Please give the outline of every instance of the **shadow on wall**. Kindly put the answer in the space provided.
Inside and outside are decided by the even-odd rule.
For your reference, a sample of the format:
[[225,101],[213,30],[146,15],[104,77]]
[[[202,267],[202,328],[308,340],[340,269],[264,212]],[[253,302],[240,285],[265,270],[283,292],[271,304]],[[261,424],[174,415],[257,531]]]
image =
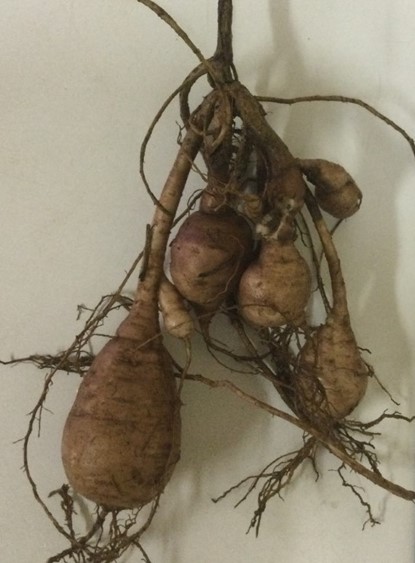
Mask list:
[[[212,483],[215,479],[216,471],[219,479],[222,465],[229,459],[235,459],[246,446],[246,442],[253,439],[257,432],[266,434],[270,425],[269,416],[238,398],[231,391],[224,389],[213,389],[201,383],[189,382],[185,384],[182,397],[183,437],[183,467],[179,470],[191,477],[195,495],[200,493],[199,482],[208,475],[212,475]],[[240,366],[227,356],[217,353],[213,356],[207,349],[202,337],[196,337],[192,344],[192,372],[201,374],[213,380],[229,380],[262,400],[266,400],[270,387],[262,378],[252,373],[247,366]],[[218,314],[211,324],[211,334],[220,345],[238,353],[244,353],[239,341],[228,320]],[[203,494],[214,494],[214,492],[203,491]],[[244,373],[238,373],[234,370],[242,370]]]

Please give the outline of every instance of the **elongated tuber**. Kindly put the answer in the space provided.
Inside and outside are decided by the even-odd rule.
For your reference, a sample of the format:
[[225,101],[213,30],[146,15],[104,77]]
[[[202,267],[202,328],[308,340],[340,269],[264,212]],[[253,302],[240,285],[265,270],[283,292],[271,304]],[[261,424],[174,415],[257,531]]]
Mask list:
[[138,507],[150,501],[163,490],[179,458],[180,444],[180,426],[179,405],[176,395],[175,381],[170,363],[160,343],[142,346],[133,339],[119,337],[108,342],[98,356],[82,383],[64,429],[62,448],[63,464],[70,483],[77,492],[99,504],[114,508]]

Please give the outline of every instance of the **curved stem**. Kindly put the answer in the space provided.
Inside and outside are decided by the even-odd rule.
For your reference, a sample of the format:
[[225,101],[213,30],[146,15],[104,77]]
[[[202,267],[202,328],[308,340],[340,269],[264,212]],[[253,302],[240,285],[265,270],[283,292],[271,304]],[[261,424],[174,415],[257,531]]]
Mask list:
[[339,319],[342,318],[348,320],[349,316],[345,283],[342,272],[340,260],[329,230],[323,218],[317,203],[314,197],[309,189],[306,190],[305,201],[309,212],[311,216],[320,239],[325,257],[328,265],[332,289],[333,306],[332,310],[335,317]]
[[415,157],[415,140],[400,126],[388,117],[369,104],[357,98],[337,95],[313,95],[311,96],[304,96],[289,98],[285,98],[266,96],[256,96],[256,99],[261,102],[280,103],[278,104],[292,105],[297,103],[312,102],[337,102],[358,105],[385,123],[403,136],[408,143]]
[[217,78],[215,70],[212,66],[211,62],[205,58],[200,50],[193,42],[187,34],[172,17],[169,13],[153,1],[151,0],[135,0],[144,5],[156,14],[161,19],[170,26],[173,30],[184,42],[197,57],[207,70],[216,86],[220,82]]
[[190,112],[188,100],[191,89],[196,82],[203,76],[207,74],[207,70],[204,64],[200,63],[197,67],[192,70],[188,75],[180,88],[180,94],[179,98],[180,102],[180,113],[183,124],[187,129],[189,126]]
[[158,199],[154,194],[151,189],[145,173],[144,166],[146,152],[149,141],[153,133],[155,127],[166,110],[175,97],[181,92],[183,86],[180,86],[174,90],[164,102],[154,117],[146,133],[141,145],[140,150],[140,159],[139,168],[140,176],[144,184],[146,190],[150,197],[152,201],[156,206],[160,206],[160,203]]
[[[231,82],[236,76],[236,72],[233,65],[232,26],[232,15],[233,11],[232,0],[218,0],[218,19],[217,42],[215,53],[208,61],[215,71],[215,76],[216,82],[219,78],[222,82]],[[194,68],[186,78],[180,93],[180,110],[183,123],[187,128],[190,115],[188,103],[188,99],[190,91],[194,83],[208,72],[208,68],[204,61]],[[215,81],[211,80],[211,85],[215,87]]]
[[130,337],[132,326],[134,334],[140,334],[140,338],[143,342],[151,339],[160,332],[158,316],[158,299],[159,287],[163,273],[165,254],[170,233],[181,197],[184,188],[194,160],[200,148],[202,141],[202,136],[198,131],[200,123],[204,123],[210,111],[212,96],[208,96],[193,115],[197,127],[190,127],[186,133],[170,172],[165,183],[159,199],[159,205],[155,209],[149,239],[146,250],[147,262],[138,285],[135,298],[129,315],[118,328],[117,335],[121,337]]
[[332,453],[336,457],[351,469],[376,485],[400,498],[414,502],[415,500],[415,491],[405,488],[383,477],[379,472],[375,472],[365,466],[360,462],[349,454],[341,443],[304,420],[299,419],[292,415],[268,404],[247,393],[231,382],[227,380],[214,380],[198,375],[187,375],[187,379],[201,382],[213,388],[226,388],[232,392],[241,399],[265,411],[294,425],[312,436]]
[[144,169],[145,158],[148,144],[152,136],[156,126],[168,107],[178,94],[180,98],[181,118],[187,129],[189,123],[190,115],[190,111],[187,104],[187,97],[192,87],[197,80],[207,72],[203,64],[198,65],[185,79],[167,98],[157,112],[152,121],[145,135],[140,148],[140,162],[139,167],[140,175],[146,189],[154,204],[163,209],[158,198],[154,194],[150,188]]

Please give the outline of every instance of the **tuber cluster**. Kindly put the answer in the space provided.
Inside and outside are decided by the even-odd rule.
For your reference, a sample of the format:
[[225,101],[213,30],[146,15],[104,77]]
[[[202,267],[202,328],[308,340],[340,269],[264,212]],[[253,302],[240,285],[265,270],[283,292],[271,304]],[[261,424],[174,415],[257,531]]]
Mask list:
[[[89,371],[84,377],[64,428],[62,443],[62,460],[69,482],[75,490],[87,498],[112,509],[140,507],[159,496],[171,475],[180,454],[180,403],[171,360],[161,340],[158,307],[160,291],[164,296],[166,287],[163,276],[163,263],[170,230],[193,161],[200,147],[201,136],[191,129],[184,138],[170,174],[167,179],[153,218],[146,271],[142,273],[133,304],[127,317],[120,325],[115,335],[96,356]],[[211,104],[207,99],[195,114],[195,119],[203,119]],[[163,310],[170,310],[163,297]],[[172,321],[171,325],[178,327],[181,323]],[[177,306],[177,298],[171,309]]]
[[[182,93],[181,106],[186,133],[155,211],[147,253],[146,270],[141,278],[133,305],[114,336],[97,355],[82,383],[65,425],[62,444],[63,463],[70,483],[79,493],[99,504],[117,509],[141,506],[157,497],[163,490],[179,457],[180,447],[180,401],[174,379],[172,362],[162,342],[158,314],[162,313],[163,329],[189,343],[197,319],[209,346],[209,321],[219,310],[230,311],[257,331],[302,331],[304,343],[299,348],[287,341],[287,354],[291,357],[290,378],[284,382],[289,390],[282,394],[296,414],[319,428],[330,427],[350,413],[363,397],[367,385],[368,370],[360,355],[350,322],[341,268],[330,234],[319,210],[323,210],[338,218],[347,218],[359,208],[362,194],[348,173],[339,165],[323,160],[296,159],[285,144],[268,123],[262,106],[237,77],[233,66],[230,29],[231,1],[220,0],[218,45],[214,57],[191,74]],[[325,323],[317,329],[310,324],[307,311],[312,289],[312,272],[298,245],[298,217],[304,217],[305,201],[321,241],[331,280],[333,302]],[[200,208],[184,218],[170,246],[169,272],[164,272],[165,255],[170,232],[182,192],[193,161],[200,152],[206,166],[207,182],[200,199]],[[188,96],[194,82],[206,72],[213,90],[193,113],[188,109]],[[310,193],[307,182],[316,187],[314,196]]]
[[[297,159],[267,121],[261,102],[240,82],[232,59],[232,0],[218,0],[218,34],[216,52],[206,60],[173,19],[152,0],[138,0],[167,22],[198,56],[201,63],[186,78],[179,89],[183,131],[178,152],[155,207],[152,223],[148,228],[142,271],[125,319],[95,357],[86,347],[111,306],[100,317],[95,311],[83,334],[66,353],[58,357],[33,355],[33,361],[42,367],[53,367],[32,416],[25,442],[25,469],[35,495],[58,530],[71,542],[71,548],[52,560],[114,561],[131,546],[136,546],[146,524],[134,536],[127,533],[137,514],[121,526],[115,523],[119,511],[139,509],[153,501],[155,508],[180,458],[181,436],[180,395],[191,361],[190,342],[199,325],[209,351],[215,346],[209,332],[211,319],[219,312],[225,315],[248,353],[242,356],[228,351],[226,342],[218,349],[272,382],[290,412],[281,411],[249,396],[226,380],[220,383],[261,408],[294,424],[304,432],[304,445],[293,455],[283,455],[257,477],[250,491],[265,477],[253,523],[258,524],[267,501],[289,484],[296,469],[307,459],[314,461],[318,445],[326,448],[346,466],[394,494],[413,501],[415,494],[387,480],[380,474],[377,457],[370,448],[370,425],[346,420],[364,397],[372,370],[365,361],[353,331],[341,263],[328,224],[330,217],[344,221],[359,210],[363,193],[343,166],[323,159]],[[40,498],[30,472],[26,448],[36,419],[40,415],[53,375],[59,369],[75,371],[83,376],[63,430],[61,456],[71,490],[98,504],[96,519],[87,534],[79,538],[73,528],[73,499],[66,484],[60,492],[68,531],[53,516]],[[198,155],[205,161],[204,186],[197,211],[190,204],[181,218],[176,235],[171,236],[183,191]],[[188,363],[182,369],[164,345],[163,332],[185,342]],[[206,74],[210,91],[200,105],[191,111],[188,98],[194,84]],[[325,314],[322,324],[315,327],[310,305],[314,294]],[[112,544],[100,548],[106,516],[112,517],[109,527]],[[198,375],[192,378],[215,387],[221,384]],[[322,278],[321,265],[323,258],[328,268],[329,283]],[[370,508],[350,484],[374,523]],[[314,241],[319,240],[322,256],[315,250]],[[111,303],[122,301],[121,289]],[[363,434],[362,441],[353,432]]]

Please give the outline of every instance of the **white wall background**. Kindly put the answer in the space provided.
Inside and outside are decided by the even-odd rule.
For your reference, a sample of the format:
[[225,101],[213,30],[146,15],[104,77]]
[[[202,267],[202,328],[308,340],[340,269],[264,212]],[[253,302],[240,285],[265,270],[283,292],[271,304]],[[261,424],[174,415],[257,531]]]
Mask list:
[[[94,305],[100,296],[115,289],[143,243],[144,226],[153,211],[138,177],[138,148],[154,113],[197,61],[171,30],[135,0],[1,0],[0,8],[0,227],[1,290],[0,357],[64,350],[82,326],[75,321],[77,304]],[[316,483],[310,471],[303,471],[284,499],[270,503],[258,538],[245,534],[255,505],[255,497],[234,510],[237,494],[214,506],[210,499],[239,479],[262,468],[272,457],[298,446],[301,438],[296,430],[253,409],[228,394],[188,384],[184,394],[182,459],[162,499],[162,508],[143,542],[154,563],[231,562],[284,563],[414,562],[414,506],[355,478],[364,488],[382,525],[362,531],[365,514],[354,496],[342,487],[335,472],[336,461],[323,454],[320,461],[325,476]],[[268,106],[271,120],[296,155],[338,160],[352,173],[364,191],[364,204],[359,214],[342,227],[337,239],[345,270],[354,324],[360,342],[371,349],[378,375],[400,402],[403,413],[415,412],[414,384],[415,366],[415,260],[414,256],[415,160],[406,143],[397,134],[359,108],[330,104],[306,104],[290,108]],[[284,96],[328,93],[357,96],[374,105],[415,134],[415,3],[411,0],[235,0],[234,37],[235,58],[240,77],[255,93]],[[0,440],[0,560],[5,563],[42,563],[65,545],[33,499],[22,470],[21,438],[43,383],[43,373],[29,366],[2,369]],[[57,376],[44,418],[44,438],[35,442],[32,451],[33,471],[44,493],[60,486],[64,479],[59,457],[60,432],[78,382],[76,376]],[[380,447],[385,475],[414,489],[415,447],[412,427],[392,422],[381,427],[387,436]],[[212,0],[161,0],[207,56],[215,46],[216,1]],[[177,106],[168,111],[151,144],[146,164],[153,188],[158,192],[176,151]],[[358,414],[365,420],[391,405],[373,385]],[[245,387],[275,403],[275,396],[264,383],[245,380]],[[208,357],[201,355],[196,365],[211,370]],[[137,554],[128,561],[140,561]]]

